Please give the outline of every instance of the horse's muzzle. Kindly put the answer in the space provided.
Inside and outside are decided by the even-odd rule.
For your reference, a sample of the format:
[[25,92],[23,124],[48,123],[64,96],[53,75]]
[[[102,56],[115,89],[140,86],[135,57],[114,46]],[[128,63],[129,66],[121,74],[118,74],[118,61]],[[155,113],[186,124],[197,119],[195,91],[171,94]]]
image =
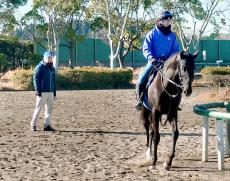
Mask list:
[[187,96],[187,97],[191,95],[192,94],[192,90],[190,89],[186,89],[184,92],[185,96]]

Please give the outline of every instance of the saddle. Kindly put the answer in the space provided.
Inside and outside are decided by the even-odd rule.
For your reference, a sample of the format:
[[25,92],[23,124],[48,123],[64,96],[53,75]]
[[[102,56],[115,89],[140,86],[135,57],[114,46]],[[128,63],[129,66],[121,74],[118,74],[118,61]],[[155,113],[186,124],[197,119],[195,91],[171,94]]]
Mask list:
[[156,70],[155,66],[150,73],[148,77],[148,80],[142,94],[142,101],[144,106],[151,111],[151,109],[148,102],[148,94],[147,94],[149,86],[150,86],[156,76],[157,72],[158,73],[157,69],[160,69],[160,71],[163,67],[163,65],[158,65]]

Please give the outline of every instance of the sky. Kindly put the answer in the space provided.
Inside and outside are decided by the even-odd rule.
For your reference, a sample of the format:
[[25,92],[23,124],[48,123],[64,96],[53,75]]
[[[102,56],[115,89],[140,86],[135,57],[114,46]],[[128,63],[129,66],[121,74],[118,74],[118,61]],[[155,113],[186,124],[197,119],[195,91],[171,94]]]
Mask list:
[[17,19],[20,19],[21,17],[32,9],[33,0],[28,0],[27,4],[21,7],[18,7],[20,8],[16,10],[15,14]]

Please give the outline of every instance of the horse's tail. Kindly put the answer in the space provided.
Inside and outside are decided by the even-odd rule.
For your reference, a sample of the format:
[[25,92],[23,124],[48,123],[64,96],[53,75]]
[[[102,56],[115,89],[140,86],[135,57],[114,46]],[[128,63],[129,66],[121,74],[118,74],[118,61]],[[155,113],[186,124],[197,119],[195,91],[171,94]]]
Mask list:
[[160,120],[162,128],[164,126],[165,126],[168,120],[167,117],[164,123],[162,121],[162,117]]

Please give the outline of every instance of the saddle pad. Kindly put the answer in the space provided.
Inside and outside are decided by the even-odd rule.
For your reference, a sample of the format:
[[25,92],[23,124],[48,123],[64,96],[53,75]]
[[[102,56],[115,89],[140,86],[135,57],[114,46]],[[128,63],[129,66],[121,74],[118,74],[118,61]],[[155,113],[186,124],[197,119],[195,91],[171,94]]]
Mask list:
[[148,91],[148,86],[145,91],[143,93],[143,103],[144,107],[148,109],[150,111],[152,111],[151,107],[149,105],[147,91],[148,93],[147,89]]

